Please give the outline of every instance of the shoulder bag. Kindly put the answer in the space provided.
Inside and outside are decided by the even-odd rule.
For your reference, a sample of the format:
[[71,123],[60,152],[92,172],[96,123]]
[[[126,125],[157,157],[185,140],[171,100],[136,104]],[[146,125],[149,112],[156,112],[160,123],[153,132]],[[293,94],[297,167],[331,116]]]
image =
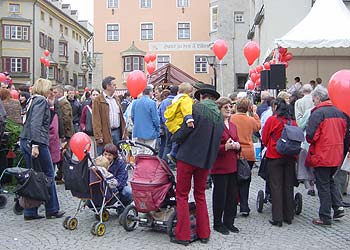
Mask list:
[[249,165],[247,160],[243,157],[240,154],[239,157],[237,160],[237,177],[239,181],[249,180],[247,179],[251,178],[251,169]]

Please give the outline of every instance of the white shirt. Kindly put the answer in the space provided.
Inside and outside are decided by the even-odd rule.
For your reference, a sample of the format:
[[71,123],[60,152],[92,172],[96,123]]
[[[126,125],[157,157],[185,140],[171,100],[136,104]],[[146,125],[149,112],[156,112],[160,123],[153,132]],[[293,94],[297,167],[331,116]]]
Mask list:
[[113,96],[111,97],[105,94],[107,93],[103,92],[104,97],[106,101],[109,105],[109,115],[110,125],[111,129],[119,128],[120,126],[120,109],[114,97]]

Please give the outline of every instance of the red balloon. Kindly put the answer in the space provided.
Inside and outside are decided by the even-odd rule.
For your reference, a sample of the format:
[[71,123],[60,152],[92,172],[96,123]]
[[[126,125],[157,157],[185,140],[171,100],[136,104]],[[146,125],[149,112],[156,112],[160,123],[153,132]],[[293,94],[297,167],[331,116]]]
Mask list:
[[284,55],[284,60],[288,62],[289,61],[293,59],[293,57],[292,53],[289,52]]
[[147,84],[147,79],[144,73],[145,72],[143,72],[139,70],[134,70],[128,75],[126,85],[129,91],[131,96],[135,98],[144,90]]
[[89,88],[87,87],[85,87],[84,90],[84,92],[89,92]]
[[48,59],[44,59],[44,65],[47,67],[51,66],[50,65],[50,61]]
[[0,82],[4,82],[6,79],[6,75],[2,73],[0,73]]
[[263,69],[263,66],[262,65],[258,65],[256,69],[256,70],[259,74]]
[[279,50],[279,54],[281,55],[285,55],[287,53],[288,49],[286,48],[280,47]]
[[12,89],[10,92],[11,92],[12,99],[17,99],[18,101],[19,97],[19,94],[17,90]]
[[255,84],[253,82],[249,82],[248,84],[248,88],[249,90],[253,90],[255,88]]
[[147,65],[147,70],[150,75],[155,71],[155,67],[154,63],[151,63]]
[[260,53],[260,49],[259,44],[253,41],[249,41],[244,47],[244,55],[247,61],[249,66],[251,66],[258,57],[259,57]]
[[222,40],[223,39],[219,39],[215,41],[213,47],[213,51],[216,56],[219,60],[222,60],[226,54],[228,50],[228,47],[226,41]]
[[289,65],[288,62],[283,62],[283,64],[284,64],[287,69]]
[[44,57],[40,57],[40,62],[43,64],[45,64],[45,58]]
[[349,100],[350,92],[350,70],[341,70],[332,75],[332,76],[329,81],[328,88],[329,95],[331,100],[336,107],[347,114],[348,115],[350,115],[350,104]]
[[251,76],[251,80],[255,83],[259,77],[257,73],[252,73]]
[[270,65],[275,64],[276,64],[276,61],[275,60],[271,60],[269,61]]
[[150,62],[151,62],[155,61],[157,56],[156,57],[156,53],[155,55],[154,53],[150,55]]
[[148,64],[150,61],[150,55],[148,54],[146,54],[144,58],[144,61]]
[[261,84],[261,79],[259,77],[256,82],[256,86],[260,86]]
[[50,51],[46,50],[45,49],[44,54],[47,58],[50,54]]
[[270,70],[270,63],[269,62],[265,62],[263,66],[264,66],[265,70]]
[[257,73],[255,69],[250,69],[249,71],[249,75],[252,75],[253,73]]
[[77,157],[80,161],[81,160],[85,157],[87,151],[88,152],[89,152],[91,145],[91,141],[88,135],[82,132],[77,132],[71,137],[70,142],[70,147],[72,151]]

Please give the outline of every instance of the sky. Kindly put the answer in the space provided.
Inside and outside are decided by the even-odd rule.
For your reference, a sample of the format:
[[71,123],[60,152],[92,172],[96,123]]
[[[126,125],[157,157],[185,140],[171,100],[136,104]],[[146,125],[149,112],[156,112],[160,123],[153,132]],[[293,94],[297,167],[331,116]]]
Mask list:
[[65,4],[71,4],[71,9],[74,10],[78,10],[79,21],[80,20],[89,20],[90,23],[93,24],[93,0],[63,0],[62,2]]

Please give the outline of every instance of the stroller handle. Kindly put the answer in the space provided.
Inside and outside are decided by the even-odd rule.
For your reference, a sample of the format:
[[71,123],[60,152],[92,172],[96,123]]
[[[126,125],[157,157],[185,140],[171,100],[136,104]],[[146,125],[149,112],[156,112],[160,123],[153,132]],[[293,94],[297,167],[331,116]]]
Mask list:
[[148,145],[143,143],[138,142],[131,140],[120,140],[117,144],[118,151],[122,151],[121,145],[126,144],[130,145],[128,146],[137,147],[144,147],[148,149],[152,152],[152,155],[157,155],[157,151],[155,149]]

